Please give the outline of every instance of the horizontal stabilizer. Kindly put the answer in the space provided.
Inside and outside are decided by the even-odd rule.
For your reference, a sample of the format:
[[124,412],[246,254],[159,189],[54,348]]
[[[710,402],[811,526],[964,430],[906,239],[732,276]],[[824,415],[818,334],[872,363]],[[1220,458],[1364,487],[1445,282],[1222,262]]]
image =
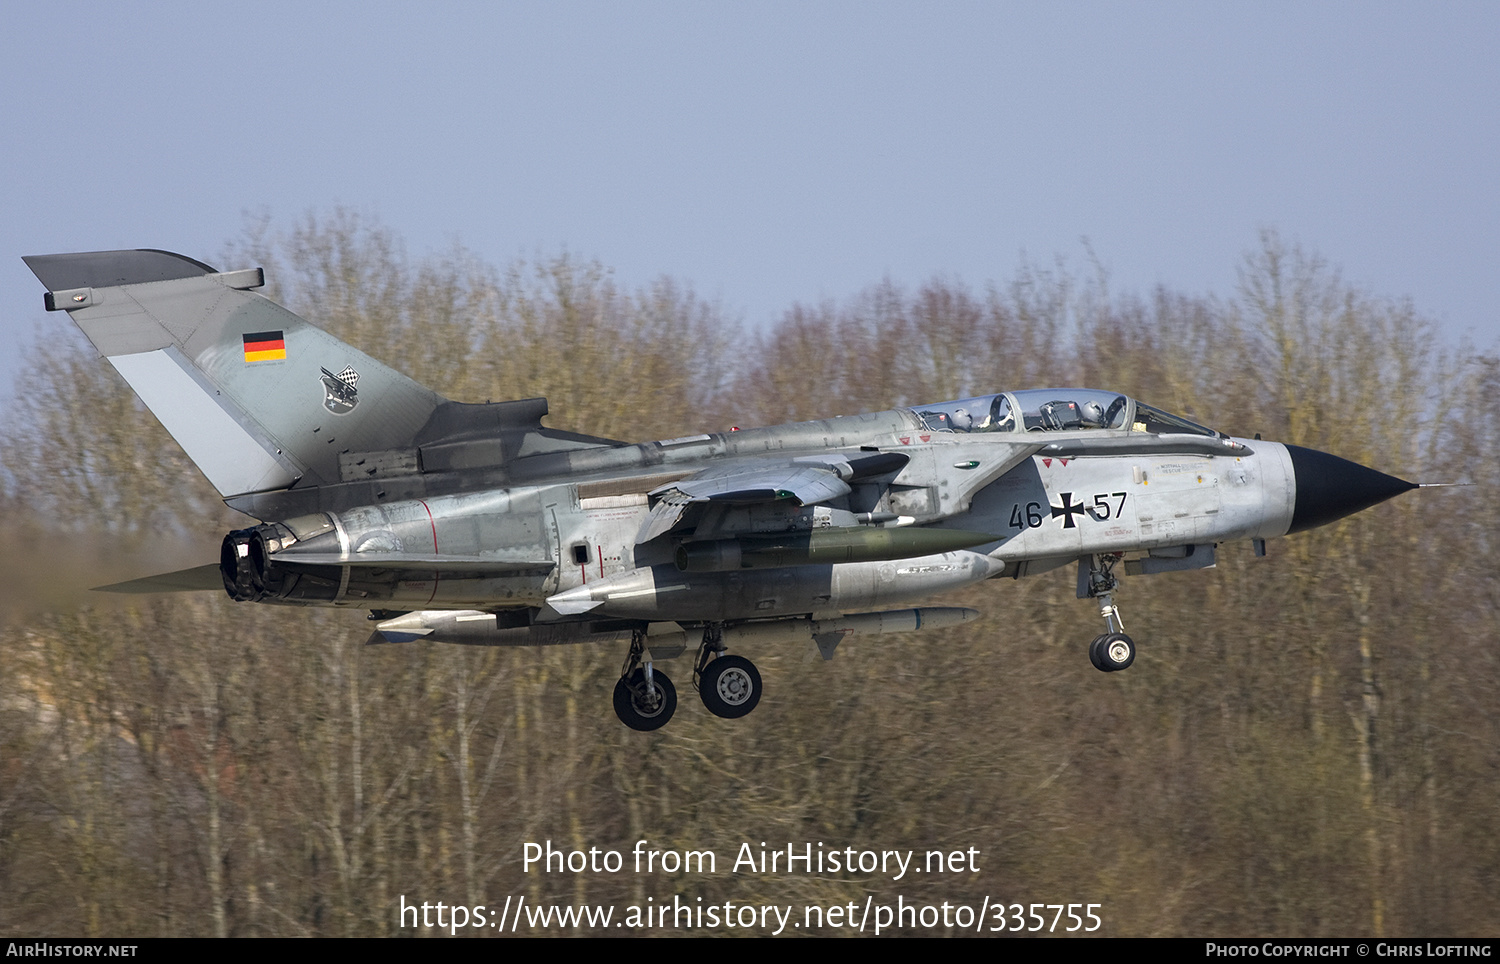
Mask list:
[[225,587],[219,565],[212,563],[170,573],[155,575],[97,588],[93,591],[127,594],[138,594],[197,591],[224,591]]

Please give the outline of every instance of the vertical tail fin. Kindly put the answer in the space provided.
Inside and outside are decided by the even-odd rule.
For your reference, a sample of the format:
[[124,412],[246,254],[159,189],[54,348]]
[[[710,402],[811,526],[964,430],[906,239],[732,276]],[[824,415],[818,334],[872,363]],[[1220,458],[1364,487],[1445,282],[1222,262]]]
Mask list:
[[222,273],[192,259],[162,251],[138,250],[31,256],[23,259],[47,288],[47,310],[65,310],[131,386],[224,497],[338,482],[341,453],[385,450],[408,445],[445,399],[251,290],[265,283],[260,268]]

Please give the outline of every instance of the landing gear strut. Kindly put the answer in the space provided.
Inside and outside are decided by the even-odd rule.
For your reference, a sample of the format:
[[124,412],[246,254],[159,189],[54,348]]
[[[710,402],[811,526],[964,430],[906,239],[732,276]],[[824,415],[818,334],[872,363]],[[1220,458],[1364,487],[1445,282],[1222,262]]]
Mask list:
[[666,674],[653,668],[652,661],[646,656],[645,631],[636,631],[632,636],[631,647],[613,694],[613,704],[618,717],[626,726],[639,731],[652,731],[664,726],[673,716],[678,701],[674,685]]
[[725,648],[722,638],[722,623],[710,623],[705,627],[703,640],[695,663],[694,680],[705,707],[716,716],[728,719],[740,718],[751,712],[758,703],[762,692],[762,682],[757,669],[749,659],[741,656],[724,654]]
[[1119,553],[1089,556],[1080,560],[1079,598],[1093,598],[1098,600],[1101,615],[1106,621],[1110,631],[1095,638],[1089,646],[1089,660],[1096,668],[1104,672],[1113,672],[1126,669],[1134,662],[1136,649],[1133,640],[1123,632],[1123,623],[1112,598],[1112,592],[1118,585],[1118,579],[1112,571],[1124,555]]

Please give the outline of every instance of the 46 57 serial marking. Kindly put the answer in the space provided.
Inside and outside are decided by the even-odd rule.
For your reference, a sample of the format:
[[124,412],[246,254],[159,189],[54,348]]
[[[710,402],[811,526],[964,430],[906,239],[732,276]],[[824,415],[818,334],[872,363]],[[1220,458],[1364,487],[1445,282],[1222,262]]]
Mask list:
[[1044,512],[1044,506],[1039,502],[1013,503],[1008,526],[1017,530],[1040,527],[1047,518],[1062,518],[1062,528],[1075,528],[1074,515],[1082,514],[1100,522],[1121,516],[1128,496],[1126,492],[1100,493],[1092,495],[1092,505],[1084,502],[1073,503],[1073,492],[1060,493],[1061,505],[1048,504],[1045,508],[1050,510],[1050,515]]

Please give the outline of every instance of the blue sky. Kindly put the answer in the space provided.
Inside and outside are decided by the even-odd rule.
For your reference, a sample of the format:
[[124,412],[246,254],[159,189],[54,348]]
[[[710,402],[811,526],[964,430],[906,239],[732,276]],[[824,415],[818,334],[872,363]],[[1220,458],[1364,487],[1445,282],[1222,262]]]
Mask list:
[[[563,249],[604,262],[629,286],[669,273],[754,326],[770,322],[794,302],[846,297],[886,276],[912,286],[939,272],[977,285],[1010,278],[1022,259],[1087,268],[1090,247],[1118,290],[1145,292],[1160,282],[1189,293],[1233,294],[1236,268],[1266,227],[1321,253],[1371,293],[1409,299],[1456,339],[1467,333],[1488,349],[1500,342],[1494,283],[1500,242],[1500,3],[425,3],[6,3],[0,10],[0,324],[10,340],[64,320],[41,311],[41,287],[19,261],[22,254],[132,247],[169,248],[213,263],[250,212],[268,212],[279,226],[342,205],[381,219],[417,257],[461,242],[494,263]],[[0,387],[7,395],[18,362],[0,358]]]

